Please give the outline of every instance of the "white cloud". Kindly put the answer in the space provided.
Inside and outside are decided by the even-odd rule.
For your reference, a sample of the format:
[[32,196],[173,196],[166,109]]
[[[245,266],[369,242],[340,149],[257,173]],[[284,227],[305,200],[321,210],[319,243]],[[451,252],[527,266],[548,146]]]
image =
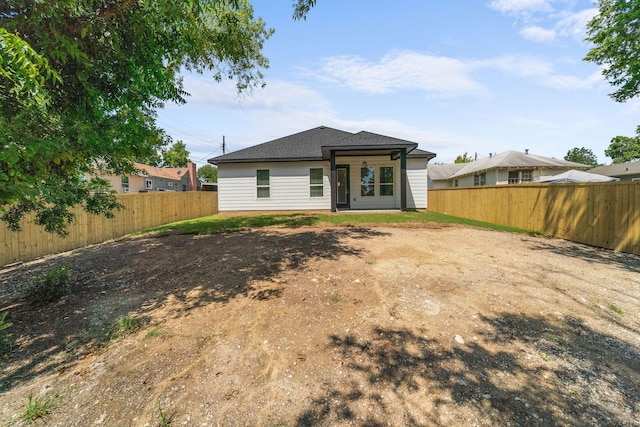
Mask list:
[[461,60],[449,57],[426,55],[408,51],[386,55],[377,62],[370,62],[358,56],[346,56],[330,58],[325,62],[318,77],[326,82],[341,84],[348,87],[354,91],[375,94],[389,93],[400,90],[418,90],[445,97],[465,95],[478,95],[487,93],[487,89],[471,77],[469,65]]
[[494,0],[490,2],[490,7],[501,12],[511,14],[523,14],[531,12],[548,11],[553,9],[547,0]]
[[478,68],[486,68],[495,69],[516,77],[523,78],[540,85],[560,90],[564,90],[587,89],[602,81],[601,72],[598,71],[584,78],[570,75],[558,74],[551,63],[538,58],[521,55],[511,55],[477,62]]
[[556,39],[556,32],[553,30],[544,29],[544,28],[536,26],[531,26],[525,28],[520,31],[520,35],[524,38],[531,41],[538,42],[550,42]]
[[585,38],[586,30],[586,25],[598,12],[598,8],[590,8],[576,13],[568,14],[558,21],[556,28],[559,34],[565,36],[572,37],[577,40],[582,40]]
[[307,110],[327,109],[329,103],[320,93],[307,87],[279,80],[269,80],[264,88],[256,88],[249,92],[238,95],[234,82],[228,81],[219,83],[200,75],[189,74],[184,79],[184,89],[192,95],[187,98],[187,107],[210,108],[226,107],[231,108],[293,108]]

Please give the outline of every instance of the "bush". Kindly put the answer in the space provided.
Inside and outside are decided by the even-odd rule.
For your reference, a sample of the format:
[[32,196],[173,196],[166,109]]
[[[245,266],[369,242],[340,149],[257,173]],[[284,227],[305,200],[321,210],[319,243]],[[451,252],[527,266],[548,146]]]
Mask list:
[[69,272],[68,268],[65,266],[56,266],[45,274],[37,276],[34,280],[27,288],[25,292],[27,298],[33,302],[38,303],[47,303],[56,300],[69,293],[70,289],[68,284]]

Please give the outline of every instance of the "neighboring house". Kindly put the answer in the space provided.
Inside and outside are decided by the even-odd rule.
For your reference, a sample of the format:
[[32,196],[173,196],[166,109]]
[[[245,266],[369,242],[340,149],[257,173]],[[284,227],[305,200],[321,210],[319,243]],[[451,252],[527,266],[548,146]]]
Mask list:
[[211,159],[210,163],[218,166],[218,202],[220,211],[277,210],[329,210],[333,211],[355,209],[423,209],[427,207],[427,164],[436,154],[417,149],[417,143],[363,131],[352,133],[322,126],[310,130],[281,138]]
[[98,172],[99,177],[107,180],[115,191],[119,193],[159,191],[194,191],[199,190],[199,181],[196,176],[196,168],[194,163],[189,162],[186,168],[168,168],[156,167],[134,162],[134,166],[140,171],[137,173],[123,176],[107,175],[102,175]]
[[622,181],[640,181],[640,160],[631,162],[616,164],[605,166],[600,166],[588,171],[591,173],[613,177],[619,178]]
[[431,188],[465,187],[474,186],[529,183],[541,176],[555,175],[573,169],[583,170],[589,168],[588,165],[531,154],[511,150],[490,156],[490,157],[468,163],[449,165],[430,165],[429,170]]

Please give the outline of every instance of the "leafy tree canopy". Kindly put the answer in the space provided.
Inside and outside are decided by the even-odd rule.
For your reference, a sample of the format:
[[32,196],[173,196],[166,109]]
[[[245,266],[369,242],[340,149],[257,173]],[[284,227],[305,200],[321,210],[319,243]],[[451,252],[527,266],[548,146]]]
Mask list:
[[108,183],[97,178],[86,180],[82,177],[98,169],[117,175],[134,172],[132,161],[151,157],[164,147],[166,136],[156,125],[156,110],[167,102],[184,103],[187,96],[179,72],[185,70],[210,74],[217,81],[233,79],[241,92],[263,84],[261,70],[269,66],[262,52],[263,44],[273,33],[260,18],[254,18],[251,4],[246,0],[49,0],[5,0],[0,3],[0,206],[2,217],[12,229],[19,229],[20,219],[29,212],[36,212],[36,221],[48,231],[64,234],[68,223],[74,219],[69,207],[79,204],[89,212],[109,215],[118,205],[114,195],[105,192]]
[[186,167],[188,162],[190,161],[189,157],[190,153],[186,148],[186,145],[181,141],[177,141],[179,142],[174,143],[170,148],[162,153],[162,167]]
[[564,160],[584,164],[594,166],[598,166],[598,162],[597,157],[592,150],[583,147],[579,148],[576,147],[569,150],[567,154],[564,158]]
[[617,102],[623,102],[640,95],[640,38],[638,28],[638,22],[640,18],[640,2],[636,0],[627,1],[619,0],[599,0],[599,13],[587,25],[587,40],[595,44],[584,59],[603,66],[603,74],[607,80],[616,90],[609,95]]
[[638,126],[636,130],[636,137],[617,136],[612,139],[608,149],[605,150],[605,155],[609,157],[613,160],[613,163],[623,163],[631,161],[640,160],[640,126]]
[[208,164],[198,168],[197,173],[198,178],[205,179],[208,183],[213,183],[217,182],[218,172],[217,167]]
[[467,152],[466,152],[462,155],[458,155],[454,161],[454,163],[468,163],[473,161],[473,159],[469,156]]

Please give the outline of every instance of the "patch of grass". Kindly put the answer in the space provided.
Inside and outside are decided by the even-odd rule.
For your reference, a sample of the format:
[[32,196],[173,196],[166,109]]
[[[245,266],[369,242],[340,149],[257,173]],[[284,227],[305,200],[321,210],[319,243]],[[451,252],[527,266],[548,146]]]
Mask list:
[[561,345],[565,345],[565,341],[560,337],[556,335],[552,334],[545,334],[544,339],[551,342],[555,342]]
[[160,335],[160,331],[154,327],[146,332],[144,339],[151,339],[156,337]]
[[433,212],[424,212],[410,211],[406,212],[381,213],[327,214],[301,213],[279,214],[231,215],[218,214],[191,220],[177,222],[149,229],[137,234],[153,232],[160,236],[171,234],[212,234],[237,231],[249,228],[255,228],[271,226],[296,227],[324,224],[348,226],[377,225],[411,223],[457,224],[494,230],[530,234],[543,234],[539,232],[462,218]]
[[42,304],[54,301],[69,293],[70,289],[68,284],[69,274],[69,270],[67,266],[57,266],[42,275],[37,276],[27,287],[25,291],[26,298],[32,302]]
[[614,303],[612,303],[609,305],[609,309],[621,316],[624,316],[624,313],[622,309]]
[[344,301],[343,297],[338,292],[334,292],[331,297],[331,300],[336,303],[339,303]]
[[549,355],[547,353],[543,352],[539,352],[539,355],[544,361],[548,361],[549,359]]
[[32,393],[29,395],[27,404],[25,405],[24,410],[21,415],[21,418],[25,421],[31,424],[42,423],[46,422],[46,418],[50,415],[54,407],[59,401],[61,396],[58,392],[53,394],[45,394],[35,398]]
[[160,420],[159,427],[170,427],[172,422],[173,415],[169,416],[164,412],[161,406],[160,401],[158,401],[158,407],[160,418]]
[[139,326],[139,323],[136,319],[129,315],[122,315],[115,321],[110,330],[110,338],[114,339],[119,338],[125,335]]
[[0,314],[0,352],[8,351],[11,347],[11,341],[12,333],[2,332],[12,326],[12,323],[6,321],[6,318],[9,312],[5,311]]

